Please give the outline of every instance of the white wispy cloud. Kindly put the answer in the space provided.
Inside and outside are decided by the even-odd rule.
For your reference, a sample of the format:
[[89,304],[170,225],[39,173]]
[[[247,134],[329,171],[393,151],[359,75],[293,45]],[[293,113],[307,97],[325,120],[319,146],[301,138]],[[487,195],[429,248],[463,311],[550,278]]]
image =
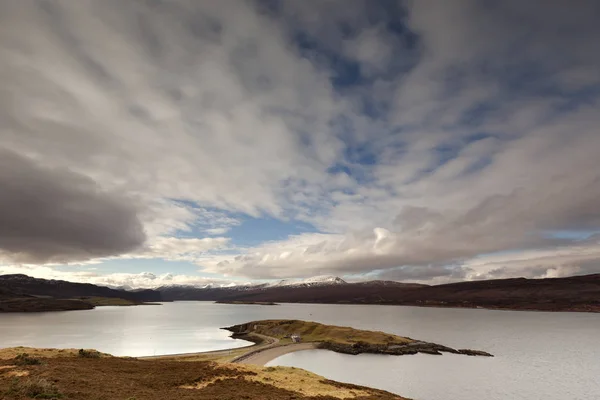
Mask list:
[[[374,272],[384,276],[411,280],[477,279],[483,276],[537,276],[592,271],[600,258],[577,242],[553,239],[546,233],[563,230],[600,230],[600,134],[600,56],[595,47],[600,38],[595,1],[506,1],[489,6],[475,0],[399,2],[358,1],[282,2],[275,10],[255,2],[197,2],[37,1],[0,2],[0,80],[0,133],[2,152],[17,161],[2,165],[0,203],[0,254],[6,263],[82,263],[112,258],[156,258],[188,261],[214,273],[259,278]],[[321,233],[300,235],[247,248],[231,246],[228,230],[242,222],[241,216],[276,218],[313,224]],[[481,254],[504,253],[496,261]],[[524,263],[524,255],[538,254]]]

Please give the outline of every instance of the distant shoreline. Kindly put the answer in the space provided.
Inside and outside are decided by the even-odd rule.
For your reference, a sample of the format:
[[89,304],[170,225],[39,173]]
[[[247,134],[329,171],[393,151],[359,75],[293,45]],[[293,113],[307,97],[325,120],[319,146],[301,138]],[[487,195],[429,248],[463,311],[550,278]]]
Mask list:
[[155,302],[149,302],[135,301],[119,298],[107,298],[101,297],[87,296],[68,298],[56,298],[28,296],[30,297],[19,297],[4,299],[0,299],[0,313],[25,313],[48,312],[66,311],[91,310],[97,307],[114,306],[123,307],[149,305],[161,305],[161,303]]
[[555,312],[573,312],[600,313],[600,274],[595,274],[558,278],[529,279],[519,278],[459,282],[432,286],[411,284],[392,281],[345,282],[341,279],[334,284],[326,284],[298,286],[251,286],[207,288],[185,287],[169,287],[132,291],[128,291],[89,284],[40,279],[20,274],[0,275],[0,312],[62,311],[88,309],[98,305],[133,305],[177,301],[207,301],[235,305],[320,304],[388,305],[422,307]]
[[273,302],[248,301],[228,301],[224,300],[222,301],[216,301],[213,303],[218,304],[222,304],[243,305],[256,305],[271,306],[275,306],[280,304]]

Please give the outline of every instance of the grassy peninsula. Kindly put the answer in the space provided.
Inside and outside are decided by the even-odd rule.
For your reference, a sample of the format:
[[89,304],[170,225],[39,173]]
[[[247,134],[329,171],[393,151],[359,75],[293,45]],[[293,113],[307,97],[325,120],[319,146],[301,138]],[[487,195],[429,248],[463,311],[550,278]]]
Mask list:
[[314,347],[347,354],[356,354],[367,353],[397,355],[405,355],[421,353],[439,355],[444,352],[474,356],[493,356],[487,352],[469,349],[455,349],[442,345],[377,331],[362,330],[349,327],[342,327],[322,324],[315,322],[296,320],[261,320],[223,328],[232,332],[232,337],[243,338],[258,335],[275,338],[279,345],[292,344],[292,335],[298,335],[301,343],[314,343]]

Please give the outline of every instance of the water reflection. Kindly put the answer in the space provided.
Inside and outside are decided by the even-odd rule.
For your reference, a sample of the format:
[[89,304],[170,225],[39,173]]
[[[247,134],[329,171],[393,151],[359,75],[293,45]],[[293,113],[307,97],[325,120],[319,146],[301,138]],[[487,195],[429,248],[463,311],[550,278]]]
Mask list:
[[380,306],[324,305],[289,304],[272,307],[216,304],[205,302],[177,302],[158,306],[98,308],[94,310],[31,314],[0,314],[0,347],[19,346],[74,348],[93,348],[116,355],[139,356],[207,351],[249,345],[248,342],[234,340],[228,337],[229,333],[218,328],[254,320],[282,318],[311,320],[324,323],[390,332],[460,348],[475,348],[496,354],[492,359],[452,355],[391,357],[367,355],[349,356],[326,352],[301,352],[281,357],[276,363],[302,367],[334,379],[378,387],[417,399],[428,400],[514,400],[527,399],[562,400],[588,400],[600,398],[600,315],[577,313],[543,313]]
[[143,356],[208,351],[247,346],[252,344],[246,341],[230,339],[228,332],[219,328],[228,325],[227,320],[219,317],[219,310],[209,303],[189,303],[180,305],[170,304],[162,306],[122,307],[104,307],[93,310],[29,314],[8,314],[0,315],[0,347],[20,346],[70,348],[94,348],[114,355],[125,356]]

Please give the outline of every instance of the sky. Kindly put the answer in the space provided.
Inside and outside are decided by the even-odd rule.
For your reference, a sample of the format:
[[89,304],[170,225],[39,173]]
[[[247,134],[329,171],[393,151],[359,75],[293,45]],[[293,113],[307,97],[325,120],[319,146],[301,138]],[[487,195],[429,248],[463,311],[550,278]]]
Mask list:
[[600,9],[598,0],[412,1],[376,0],[130,0],[0,0],[0,272],[117,286],[150,287],[173,284],[239,283],[333,275],[351,280],[380,279],[436,284],[456,281],[513,277],[546,278],[600,272]]

